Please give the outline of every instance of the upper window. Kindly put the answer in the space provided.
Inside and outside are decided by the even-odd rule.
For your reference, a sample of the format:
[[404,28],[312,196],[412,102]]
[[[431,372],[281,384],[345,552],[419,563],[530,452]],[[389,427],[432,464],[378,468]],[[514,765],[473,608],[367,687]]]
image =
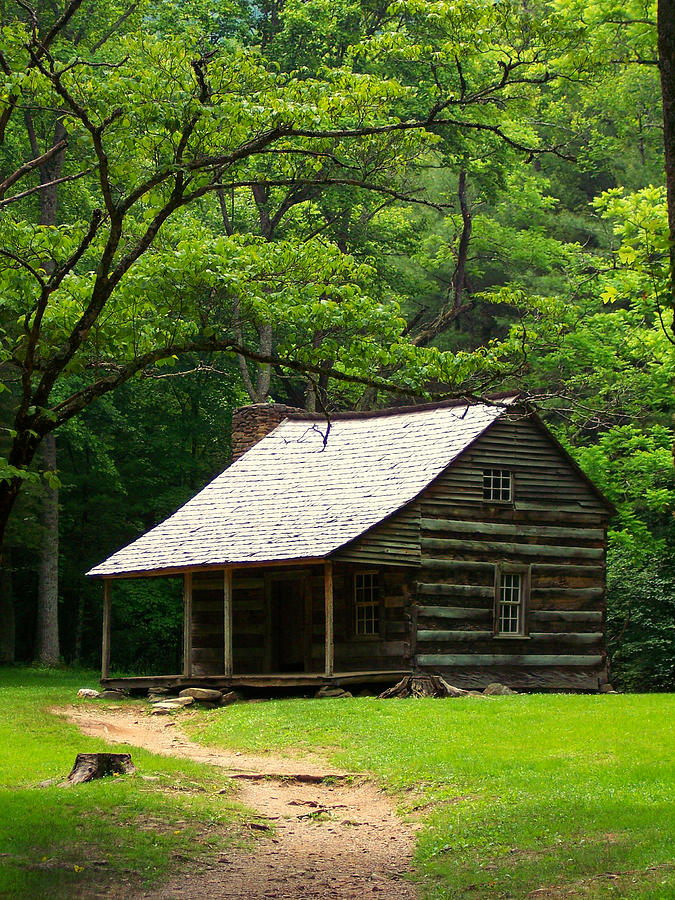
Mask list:
[[529,589],[529,573],[527,567],[522,567],[518,570],[511,566],[502,564],[497,569],[497,575],[495,585],[495,612],[494,631],[496,635],[507,636],[526,636],[526,612]]
[[512,501],[512,474],[510,470],[498,469],[485,469],[483,472],[483,500],[493,502],[508,502]]
[[373,572],[355,574],[355,618],[354,629],[356,635],[380,635],[380,607],[378,574]]

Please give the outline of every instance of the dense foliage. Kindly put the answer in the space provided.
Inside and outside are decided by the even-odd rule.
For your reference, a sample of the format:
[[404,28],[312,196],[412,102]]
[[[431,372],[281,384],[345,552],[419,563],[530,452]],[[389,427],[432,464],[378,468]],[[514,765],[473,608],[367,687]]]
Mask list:
[[[167,514],[228,463],[231,409],[244,402],[271,398],[312,409],[386,404],[394,396],[474,393],[515,387],[536,397],[551,427],[620,510],[609,541],[610,635],[615,680],[626,687],[658,689],[674,686],[672,396],[674,368],[655,4],[540,0],[533,4],[399,0],[390,4],[312,0],[94,4],[91,15],[76,2],[41,4],[35,24],[25,4],[0,3],[0,175],[0,508],[9,520],[0,588],[0,618],[15,609],[17,657],[34,656],[39,560],[55,535],[43,526],[54,466],[40,458],[40,442],[55,432],[60,499],[59,608],[63,659],[96,662],[99,592],[82,577],[86,568]],[[178,598],[147,584],[118,604],[116,664],[126,669],[159,665],[178,650]]]

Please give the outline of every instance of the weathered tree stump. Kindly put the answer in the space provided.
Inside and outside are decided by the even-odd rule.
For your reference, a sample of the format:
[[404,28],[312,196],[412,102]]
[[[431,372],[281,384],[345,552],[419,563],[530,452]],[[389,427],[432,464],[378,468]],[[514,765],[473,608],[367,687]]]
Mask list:
[[427,674],[414,674],[406,676],[399,682],[379,695],[381,699],[415,697],[413,698],[430,697],[457,697],[466,696],[468,692],[462,689],[452,686],[440,676]]
[[76,758],[73,768],[68,777],[68,782],[72,784],[82,783],[113,774],[133,774],[136,770],[129,753],[79,753]]

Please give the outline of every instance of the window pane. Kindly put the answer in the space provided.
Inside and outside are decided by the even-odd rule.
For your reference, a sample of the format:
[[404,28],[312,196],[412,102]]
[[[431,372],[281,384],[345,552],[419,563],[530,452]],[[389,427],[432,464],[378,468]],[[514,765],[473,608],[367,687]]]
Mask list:
[[377,573],[356,573],[355,578],[355,634],[360,635],[377,635],[379,631],[380,614],[379,605],[379,589]]
[[487,469],[483,471],[483,499],[489,501],[511,501],[511,474],[510,470],[496,469]]
[[506,634],[517,634],[521,632],[522,605],[521,575],[517,573],[508,573],[502,572],[500,580],[498,618],[498,632]]

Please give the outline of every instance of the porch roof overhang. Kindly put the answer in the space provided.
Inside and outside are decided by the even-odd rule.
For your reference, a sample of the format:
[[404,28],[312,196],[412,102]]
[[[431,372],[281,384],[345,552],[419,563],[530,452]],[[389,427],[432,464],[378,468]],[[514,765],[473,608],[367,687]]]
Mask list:
[[330,423],[318,416],[296,415],[283,422],[169,518],[89,571],[87,575],[108,578],[160,575],[219,568],[320,562],[408,504],[508,409],[516,397],[507,397],[491,403],[454,403],[334,417]]
[[249,569],[305,567],[325,564],[330,557],[307,557],[283,560],[264,560],[252,562],[236,562],[218,563],[203,565],[189,565],[123,572],[108,574],[98,574],[92,571],[87,573],[88,576],[104,579],[120,580],[124,579],[180,576],[188,573],[213,572],[221,572],[225,568],[236,570]]

